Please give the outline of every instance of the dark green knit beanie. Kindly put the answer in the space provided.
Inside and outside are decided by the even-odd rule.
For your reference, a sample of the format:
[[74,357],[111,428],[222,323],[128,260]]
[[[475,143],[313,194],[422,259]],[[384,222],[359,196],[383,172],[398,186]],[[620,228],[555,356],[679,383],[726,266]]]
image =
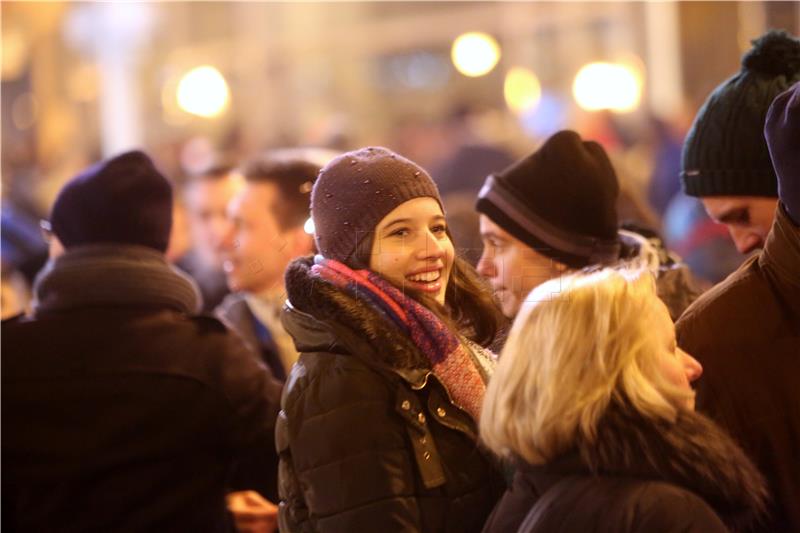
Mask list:
[[777,197],[777,181],[763,132],[767,111],[774,98],[800,79],[800,41],[784,31],[772,30],[752,42],[753,46],[743,57],[741,71],[718,86],[710,95],[698,113],[685,141],[682,154],[681,177],[684,192],[691,196],[754,196]]

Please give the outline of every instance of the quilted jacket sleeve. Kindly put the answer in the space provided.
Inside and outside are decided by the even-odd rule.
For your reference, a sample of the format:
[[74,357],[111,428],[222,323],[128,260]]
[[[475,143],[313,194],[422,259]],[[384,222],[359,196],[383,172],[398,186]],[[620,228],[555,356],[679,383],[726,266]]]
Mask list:
[[[321,532],[369,531],[400,532],[422,531],[419,501],[416,496],[415,458],[408,441],[406,425],[401,417],[395,412],[392,385],[387,379],[347,356],[323,371],[291,381],[284,396],[284,408],[291,464],[288,469],[302,495],[303,511],[313,525],[310,529]],[[306,373],[302,361],[293,372],[294,376]],[[286,468],[282,465],[281,476],[282,487]]]

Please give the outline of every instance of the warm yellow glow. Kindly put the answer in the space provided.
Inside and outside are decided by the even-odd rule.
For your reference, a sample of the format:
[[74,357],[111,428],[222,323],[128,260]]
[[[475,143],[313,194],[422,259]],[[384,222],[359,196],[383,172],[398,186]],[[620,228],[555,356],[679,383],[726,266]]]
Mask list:
[[13,28],[13,27],[6,29],[5,24],[2,33],[2,46],[0,46],[0,53],[2,57],[1,66],[2,80],[7,81],[18,79],[22,74],[28,62],[28,54],[29,52],[28,43],[24,34],[20,31]]
[[213,117],[218,115],[226,109],[229,103],[229,91],[226,81],[219,71],[213,67],[208,65],[195,68],[183,76],[177,87],[177,101],[180,108],[188,113],[204,117]]
[[588,64],[581,68],[575,78],[573,85],[573,94],[578,105],[586,111],[611,110],[617,112],[629,112],[634,110],[638,107],[641,97],[642,80],[638,72],[630,67],[620,64],[596,62]]
[[504,84],[504,96],[509,109],[516,113],[521,113],[535,109],[541,98],[541,85],[536,75],[529,69],[522,67],[513,67],[507,72]]
[[456,38],[452,45],[451,56],[454,65],[458,71],[466,76],[473,77],[483,76],[491,71],[499,61],[500,55],[500,48],[496,40],[488,34],[477,32],[464,33]]
[[66,82],[67,91],[71,99],[80,102],[89,102],[93,101],[97,98],[100,82],[100,77],[97,67],[91,63],[84,63],[70,70]]

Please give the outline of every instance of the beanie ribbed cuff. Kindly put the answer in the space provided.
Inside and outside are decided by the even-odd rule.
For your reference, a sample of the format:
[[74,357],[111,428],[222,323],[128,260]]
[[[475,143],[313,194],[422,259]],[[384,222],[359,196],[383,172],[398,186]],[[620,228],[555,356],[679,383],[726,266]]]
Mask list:
[[770,174],[763,172],[743,170],[717,170],[711,171],[690,170],[679,173],[685,194],[695,197],[728,196],[751,196],[778,197],[777,182],[774,173]]
[[486,215],[505,230],[541,254],[575,268],[579,268],[593,264],[611,264],[619,258],[620,246],[619,240],[605,240],[569,232],[555,226],[535,213],[517,199],[514,193],[493,176],[489,176],[479,194],[476,209]]

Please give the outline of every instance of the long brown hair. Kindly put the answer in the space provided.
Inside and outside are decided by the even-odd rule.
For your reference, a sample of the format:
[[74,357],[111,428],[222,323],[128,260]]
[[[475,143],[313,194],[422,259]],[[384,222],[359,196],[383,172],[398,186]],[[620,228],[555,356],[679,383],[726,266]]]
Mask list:
[[[430,310],[453,330],[484,347],[491,345],[505,329],[507,322],[494,300],[490,288],[470,264],[456,253],[445,293],[445,305],[441,304],[431,296],[409,287],[398,287]],[[353,254],[346,264],[352,268],[369,268],[374,232],[369,232],[359,241]],[[446,228],[446,233],[453,243],[451,232]]]

